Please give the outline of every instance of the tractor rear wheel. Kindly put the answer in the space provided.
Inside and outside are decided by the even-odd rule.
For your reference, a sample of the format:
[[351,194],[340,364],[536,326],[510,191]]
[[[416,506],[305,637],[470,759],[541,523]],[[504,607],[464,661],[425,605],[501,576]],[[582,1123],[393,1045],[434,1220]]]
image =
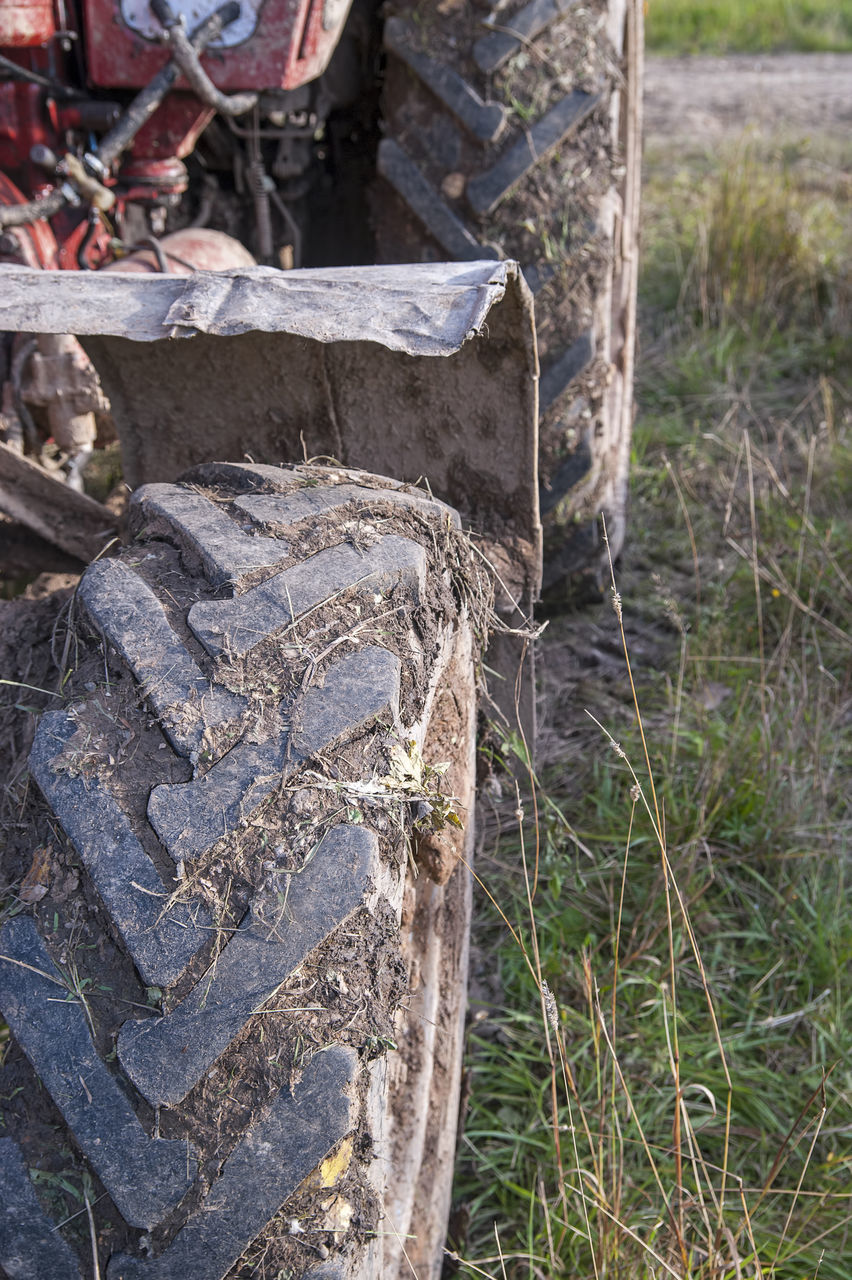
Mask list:
[[372,1278],[440,1274],[453,1164],[465,998],[474,781],[476,616],[484,587],[454,512],[418,489],[338,468],[208,464],[178,484],[145,485],[131,503],[134,542],[116,558],[91,565],[77,590],[67,700],[40,717],[3,858],[8,893],[0,936],[0,1009],[11,1034],[0,1070],[4,1111],[0,1267],[10,1276],[73,1278],[99,1271],[111,1280],[215,1280],[253,1276]]
[[611,551],[616,555],[623,542],[632,414],[641,128],[642,0],[513,0],[505,5],[424,0],[393,0],[383,33],[387,62],[383,102],[384,136],[378,151],[379,182],[374,203],[378,258],[381,262],[508,257],[519,259],[535,298],[540,360],[540,499],[545,532],[544,588],[577,574],[598,573],[605,561],[598,516],[604,513]]

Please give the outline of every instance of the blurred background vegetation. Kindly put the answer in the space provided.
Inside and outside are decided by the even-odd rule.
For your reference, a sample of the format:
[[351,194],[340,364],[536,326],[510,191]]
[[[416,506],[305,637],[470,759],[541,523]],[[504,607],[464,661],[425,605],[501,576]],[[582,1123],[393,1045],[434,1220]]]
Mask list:
[[[552,618],[542,641],[543,720],[536,786],[520,788],[493,758],[483,806],[469,1060],[470,1093],[458,1166],[456,1235],[462,1276],[648,1280],[847,1280],[852,1273],[852,916],[849,904],[852,818],[852,443],[849,382],[852,237],[848,157],[836,140],[744,134],[712,148],[654,145],[646,152],[640,355],[629,539],[615,576],[618,598]],[[667,52],[852,48],[849,5],[649,1],[648,47]]]
[[670,54],[798,51],[807,52],[852,50],[852,7],[847,0],[646,0],[646,39],[649,52]]

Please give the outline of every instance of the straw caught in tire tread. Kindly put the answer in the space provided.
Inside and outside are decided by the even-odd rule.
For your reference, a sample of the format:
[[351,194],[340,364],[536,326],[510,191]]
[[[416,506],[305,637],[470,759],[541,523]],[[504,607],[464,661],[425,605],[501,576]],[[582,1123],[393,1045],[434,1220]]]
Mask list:
[[[452,510],[412,487],[335,468],[205,464],[176,485],[145,485],[131,503],[134,540],[116,559],[94,563],[79,584],[67,701],[41,716],[30,755],[31,786],[4,868],[20,889],[0,928],[0,1007],[12,1037],[1,1071],[5,1118],[0,1264],[9,1275],[68,1277],[90,1274],[93,1248],[108,1280],[217,1280],[254,1274],[396,1278],[412,1262],[422,1277],[440,1274],[458,1102],[470,894],[476,640],[463,577],[476,571]],[[443,821],[457,811],[463,830]]]

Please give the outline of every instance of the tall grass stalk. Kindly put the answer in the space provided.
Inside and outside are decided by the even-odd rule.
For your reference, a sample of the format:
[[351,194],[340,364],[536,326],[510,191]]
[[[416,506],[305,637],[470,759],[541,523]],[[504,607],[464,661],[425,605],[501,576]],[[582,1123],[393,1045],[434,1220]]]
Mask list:
[[[525,796],[509,783],[488,824],[477,873],[486,893],[475,939],[485,988],[470,1034],[471,1096],[459,1166],[458,1199],[466,1204],[471,1226],[455,1250],[461,1275],[610,1280],[847,1280],[852,1271],[852,912],[848,909],[852,755],[852,561],[850,400],[841,376],[850,240],[831,179],[822,177],[819,245],[799,215],[816,179],[808,156],[762,157],[747,149],[733,157],[728,190],[761,194],[740,206],[737,243],[725,246],[736,208],[721,176],[705,168],[688,184],[680,211],[651,206],[644,278],[644,350],[635,451],[632,541],[599,612],[553,619],[544,639],[544,756]],[[767,248],[782,223],[796,234],[777,238],[777,258]]]

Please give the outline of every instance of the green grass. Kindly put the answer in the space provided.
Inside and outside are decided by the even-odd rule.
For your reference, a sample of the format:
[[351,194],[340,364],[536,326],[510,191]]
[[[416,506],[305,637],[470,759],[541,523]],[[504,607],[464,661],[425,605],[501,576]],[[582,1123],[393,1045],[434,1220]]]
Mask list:
[[[475,1276],[722,1280],[845,1280],[852,1272],[852,921],[850,898],[852,731],[852,446],[848,370],[850,240],[843,175],[801,153],[777,155],[739,148],[716,165],[663,158],[647,184],[641,361],[630,546],[619,572],[627,651],[634,647],[635,704],[627,672],[591,676],[560,709],[563,749],[551,756],[538,790],[538,824],[513,819],[514,800],[497,809],[478,867],[484,886],[476,940],[486,973],[498,970],[497,994],[473,1023],[469,1057],[472,1085],[456,1187],[470,1215],[460,1274]],[[619,617],[610,601],[592,619],[620,645]],[[551,652],[576,623],[556,619]],[[522,867],[536,891],[530,911]],[[643,666],[651,633],[656,659]]]
[[852,6],[848,0],[648,0],[646,12],[646,39],[649,52],[670,54],[795,51],[852,51]]

